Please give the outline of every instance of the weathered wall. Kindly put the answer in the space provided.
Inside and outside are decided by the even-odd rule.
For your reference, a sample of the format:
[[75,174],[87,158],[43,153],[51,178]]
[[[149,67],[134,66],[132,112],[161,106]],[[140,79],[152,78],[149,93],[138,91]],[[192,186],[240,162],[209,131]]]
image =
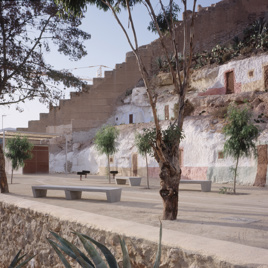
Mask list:
[[265,91],[265,67],[268,66],[268,54],[264,54],[259,56],[247,58],[242,60],[233,60],[226,64],[212,68],[205,68],[202,70],[194,72],[191,81],[191,87],[196,88],[200,91],[204,91],[198,95],[200,96],[213,95],[221,95],[226,94],[226,73],[233,71],[234,75],[234,92],[237,93],[253,91]]
[[[1,256],[0,261],[0,267],[8,267],[12,260],[19,250],[30,255],[37,254],[30,264],[30,268],[58,268],[63,266],[59,261],[57,256],[49,245],[46,239],[48,237],[52,238],[48,231],[54,231],[71,242],[77,245],[77,240],[72,233],[73,230],[89,235],[96,240],[104,244],[112,251],[122,268],[122,258],[118,235],[124,236],[128,249],[133,268],[143,268],[152,267],[156,252],[159,234],[159,229],[152,226],[142,225],[137,223],[124,221],[109,217],[94,214],[77,210],[49,205],[5,195],[0,195],[0,224],[1,230],[0,235],[1,243],[0,252]],[[241,266],[231,264],[226,261],[205,254],[202,256],[200,252],[196,252],[189,250],[183,250],[179,245],[180,237],[174,238],[174,234],[169,237],[168,232],[164,230],[161,263],[161,268],[182,268],[197,267],[202,268],[213,267],[232,268]],[[167,241],[171,241],[175,246],[169,246]],[[74,262],[72,262],[72,267],[76,267]],[[141,238],[144,236],[150,239]],[[82,248],[81,243],[78,248]],[[194,244],[191,248],[195,248]]]

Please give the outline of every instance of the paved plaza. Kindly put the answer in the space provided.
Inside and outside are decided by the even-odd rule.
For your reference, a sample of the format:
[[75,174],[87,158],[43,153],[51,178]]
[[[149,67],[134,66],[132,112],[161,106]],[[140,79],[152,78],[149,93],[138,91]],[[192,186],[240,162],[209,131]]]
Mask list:
[[[249,250],[254,262],[254,258],[260,258],[259,256],[265,255],[260,267],[268,267],[268,187],[260,188],[249,186],[237,186],[237,195],[225,194],[219,194],[219,190],[222,186],[229,187],[233,185],[212,184],[212,192],[201,192],[200,185],[190,185],[186,184],[180,186],[179,206],[178,219],[175,221],[163,221],[163,234],[178,232],[185,246],[188,240],[196,239],[196,247],[202,247],[205,252],[209,252],[209,243],[203,241],[212,241],[212,245],[219,244],[219,247],[230,251],[230,245],[235,247],[242,254],[245,254],[245,249]],[[146,181],[143,177],[141,186],[131,187],[127,185],[120,185],[122,191],[121,202],[112,203],[108,203],[104,193],[82,192],[82,200],[66,200],[63,191],[48,191],[46,198],[33,198],[31,187],[33,185],[46,185],[50,184],[54,185],[101,186],[115,186],[114,179],[110,185],[107,178],[103,176],[99,176],[89,175],[80,182],[79,176],[75,174],[51,174],[49,175],[14,175],[13,184],[9,184],[10,196],[30,200],[37,202],[91,213],[98,215],[106,216],[120,220],[126,225],[141,224],[147,228],[151,226],[158,227],[162,212],[162,202],[158,192],[159,188],[159,180],[155,179],[150,179],[150,189],[146,189]],[[238,258],[244,258],[243,255]]]

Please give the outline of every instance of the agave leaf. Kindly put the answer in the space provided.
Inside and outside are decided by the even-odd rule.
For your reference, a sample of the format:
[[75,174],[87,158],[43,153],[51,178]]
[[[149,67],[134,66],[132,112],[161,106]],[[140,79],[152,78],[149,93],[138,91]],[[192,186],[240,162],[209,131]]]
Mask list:
[[19,250],[19,251],[14,258],[11,263],[9,267],[10,268],[14,268],[15,266],[26,254],[25,254],[21,257],[19,259],[19,256],[21,252],[21,250]]
[[92,259],[97,268],[108,268],[107,266],[100,255],[96,249],[93,245],[92,243],[91,243],[80,234],[81,233],[74,232],[79,238],[81,241],[84,247]]
[[87,268],[87,267],[89,268],[94,267],[93,263],[74,245],[54,232],[49,232],[62,244],[57,246],[68,255],[78,262],[82,267]]
[[125,244],[125,240],[120,238],[119,236],[119,238],[121,247],[123,255],[123,268],[131,268],[131,265],[129,256],[127,248]]
[[58,244],[53,241],[52,240],[47,238],[48,241],[55,251],[59,257],[62,263],[64,264],[65,268],[72,268],[71,266],[66,259],[62,253],[58,248]]
[[36,254],[28,258],[23,262],[17,266],[15,267],[18,268],[24,267],[27,263],[28,264],[29,261],[36,256]]
[[118,265],[116,260],[114,256],[106,246],[98,242],[92,238],[86,235],[82,234],[81,234],[83,237],[89,240],[97,246],[101,251],[103,253],[110,268],[118,268]]
[[26,263],[27,265],[29,261],[36,256],[36,254],[28,258],[20,264],[17,267],[16,265],[28,254],[25,254],[20,257],[19,256],[21,252],[21,249],[14,258],[12,262],[9,267],[10,268],[20,268],[26,265]]
[[162,223],[160,220],[160,226],[159,239],[158,250],[156,256],[156,258],[153,268],[158,268],[160,266],[161,256],[161,251],[162,235]]

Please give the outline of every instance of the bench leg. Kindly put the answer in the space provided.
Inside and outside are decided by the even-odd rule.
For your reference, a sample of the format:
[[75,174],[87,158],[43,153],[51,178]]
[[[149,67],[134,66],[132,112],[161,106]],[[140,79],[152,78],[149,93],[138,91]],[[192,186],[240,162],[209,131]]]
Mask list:
[[201,183],[201,191],[204,192],[210,192],[211,190],[211,181],[207,181],[203,183]]
[[112,189],[114,190],[110,190],[106,192],[107,200],[107,201],[111,203],[115,202],[119,202],[121,199],[121,193],[122,189]]
[[46,197],[47,193],[47,190],[43,189],[45,190],[41,189],[32,189],[33,194],[34,198],[42,197]]
[[82,193],[82,191],[73,191],[65,190],[65,195],[67,200],[81,199]]

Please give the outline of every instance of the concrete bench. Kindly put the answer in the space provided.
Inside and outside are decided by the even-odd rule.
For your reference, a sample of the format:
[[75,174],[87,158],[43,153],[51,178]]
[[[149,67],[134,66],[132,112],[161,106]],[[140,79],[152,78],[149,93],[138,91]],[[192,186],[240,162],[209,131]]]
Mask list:
[[127,180],[129,182],[130,186],[140,186],[141,180],[143,178],[139,177],[117,177],[115,178],[116,184],[121,185],[126,184]]
[[210,192],[211,190],[211,186],[212,182],[211,181],[197,180],[180,180],[180,184],[201,184],[201,191],[204,192]]
[[47,190],[63,190],[65,191],[65,195],[67,200],[81,199],[82,193],[82,191],[95,192],[104,192],[106,193],[107,201],[111,203],[114,202],[119,202],[121,198],[121,194],[122,188],[110,187],[103,187],[73,186],[67,186],[47,185],[41,185],[37,186],[32,186],[32,190],[34,198],[42,197],[46,197],[47,193]]

